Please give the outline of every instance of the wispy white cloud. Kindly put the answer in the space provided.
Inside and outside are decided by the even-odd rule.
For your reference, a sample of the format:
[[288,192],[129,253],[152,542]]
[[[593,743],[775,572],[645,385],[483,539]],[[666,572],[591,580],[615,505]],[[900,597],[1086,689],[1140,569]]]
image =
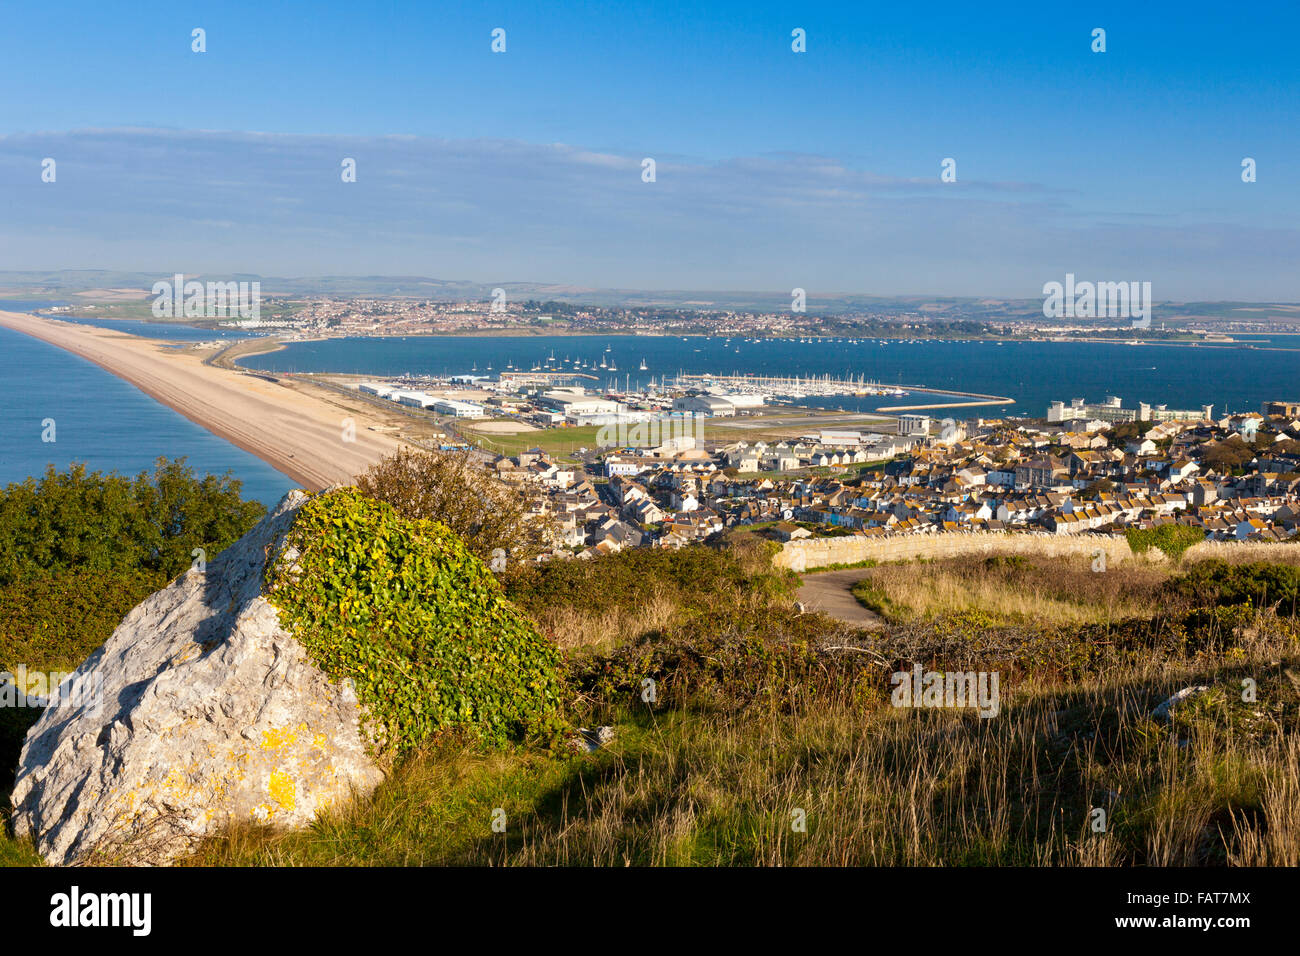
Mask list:
[[[889,176],[828,157],[792,152],[705,162],[678,155],[656,156],[657,182],[641,182],[641,155],[560,143],[541,144],[499,139],[453,140],[407,136],[344,137],[163,129],[117,128],[0,136],[0,255],[8,269],[103,268],[307,274],[419,274],[479,281],[542,281],[622,288],[806,288],[837,292],[1036,295],[1044,281],[1066,273],[1153,280],[1157,298],[1300,298],[1292,266],[1300,251],[1300,233],[1289,227],[1264,229],[1173,215],[1159,219],[1105,205],[1105,218],[1092,212],[1077,191],[1024,182],[939,182],[938,166],[930,179]],[[58,161],[56,184],[39,181],[42,158]],[[357,183],[340,181],[343,158],[356,159]]]

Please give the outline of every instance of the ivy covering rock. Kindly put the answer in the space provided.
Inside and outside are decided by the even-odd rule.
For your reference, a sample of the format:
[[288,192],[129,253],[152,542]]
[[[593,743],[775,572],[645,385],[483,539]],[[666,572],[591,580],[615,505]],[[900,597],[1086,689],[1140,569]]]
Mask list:
[[305,505],[267,570],[267,595],[313,662],[333,680],[351,679],[367,719],[366,726],[373,748],[397,758],[439,733],[454,730],[489,743],[529,737],[556,739],[563,726],[559,715],[562,691],[561,658],[556,646],[539,635],[529,619],[507,600],[494,576],[444,524],[426,519],[405,519],[388,505],[363,496],[353,488],[319,494]]

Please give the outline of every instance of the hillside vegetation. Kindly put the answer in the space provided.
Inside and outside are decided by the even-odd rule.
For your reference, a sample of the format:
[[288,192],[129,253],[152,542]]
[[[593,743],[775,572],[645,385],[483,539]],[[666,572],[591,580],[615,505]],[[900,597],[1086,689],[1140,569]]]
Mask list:
[[351,680],[365,713],[374,748],[390,758],[399,758],[443,731],[458,730],[467,737],[497,742],[525,737],[554,738],[561,728],[558,710],[561,694],[560,655],[554,643],[541,638],[530,620],[503,596],[499,583],[456,535],[436,520],[404,518],[388,505],[345,488],[317,495],[302,506],[280,554],[267,564],[267,597],[280,611],[280,622],[297,638],[315,664],[335,681]]
[[[0,488],[0,672],[14,674],[18,671],[71,672],[102,644],[132,608],[199,559],[209,560],[248,531],[266,512],[260,503],[242,500],[240,482],[227,476],[196,476],[183,460],[159,459],[154,469],[131,478],[89,471],[77,464],[62,473],[51,468],[42,477]],[[8,799],[26,731],[41,713],[38,709],[4,706],[0,708],[0,791],[7,796],[0,811],[7,823]],[[38,862],[31,847],[0,840],[0,862]]]
[[[606,749],[556,757],[518,748],[484,754],[451,743],[417,754],[367,801],[296,835],[244,828],[208,845],[192,862],[256,864],[763,865],[1294,865],[1300,861],[1300,677],[1296,677],[1297,629],[1291,617],[1253,599],[1256,570],[1224,576],[1208,565],[1195,578],[1139,565],[1104,574],[998,559],[990,566],[957,568],[969,581],[982,576],[1066,602],[1076,584],[1090,587],[1073,600],[1144,612],[1107,620],[1007,614],[1005,603],[917,615],[882,632],[855,633],[826,618],[791,611],[783,577],[725,548],[619,554],[596,562],[541,567],[511,581],[507,590],[526,607],[571,594],[573,621],[634,620],[637,601],[663,601],[660,619],[570,651],[571,719],[585,726],[613,724],[617,736]],[[997,716],[984,720],[970,710],[891,707],[889,675],[918,663],[929,669],[998,672],[1002,699]],[[1166,717],[1152,716],[1164,699],[1186,686],[1210,688]],[[754,609],[742,615],[716,603],[723,594]],[[508,822],[503,833],[490,827],[498,810]],[[911,563],[901,570],[926,574],[932,567]]]
[[[500,599],[531,619],[557,655],[556,714],[565,738],[606,725],[615,732],[602,747],[554,747],[518,728],[485,737],[451,724],[419,735],[374,795],[295,833],[242,825],[201,847],[188,864],[321,865],[499,864],[504,865],[1297,865],[1300,861],[1300,677],[1295,566],[1269,562],[1127,562],[1096,574],[1085,560],[1002,557],[884,565],[862,570],[887,627],[865,632],[794,607],[795,576],[772,568],[770,549],[753,535],[736,535],[712,545],[513,567],[500,576]],[[895,706],[893,674],[926,671],[981,672],[998,676],[997,713],[984,718],[971,708]],[[30,850],[10,839],[0,847],[0,860],[31,862]],[[1166,714],[1158,709],[1175,691],[1206,687]],[[355,573],[367,577],[384,562],[360,554]],[[348,508],[371,508],[349,492]]]

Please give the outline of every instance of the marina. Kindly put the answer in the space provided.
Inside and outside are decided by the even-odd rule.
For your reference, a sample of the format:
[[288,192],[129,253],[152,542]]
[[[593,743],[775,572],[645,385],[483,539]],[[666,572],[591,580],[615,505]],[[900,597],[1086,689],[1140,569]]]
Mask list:
[[761,394],[784,400],[797,400],[815,396],[851,395],[856,396],[903,396],[909,393],[901,386],[885,386],[861,376],[857,378],[828,375],[798,376],[771,376],[748,374],[679,374],[670,383],[671,387],[680,389],[722,387],[739,394]]

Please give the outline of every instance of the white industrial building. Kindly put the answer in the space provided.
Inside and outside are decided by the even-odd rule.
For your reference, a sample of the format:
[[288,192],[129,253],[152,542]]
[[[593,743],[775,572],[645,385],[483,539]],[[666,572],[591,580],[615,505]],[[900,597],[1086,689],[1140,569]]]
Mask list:
[[566,419],[576,420],[616,414],[619,409],[618,403],[590,394],[580,388],[563,388],[546,391],[536,399],[536,404],[562,413]]
[[929,416],[918,414],[901,414],[898,419],[898,434],[906,436],[926,436],[929,432],[931,420]]
[[706,395],[695,395],[678,398],[673,402],[673,410],[705,415],[711,417],[734,417],[736,413],[736,406],[728,399],[716,396]]
[[436,413],[461,418],[482,418],[485,414],[485,407],[480,404],[436,397],[420,390],[403,389],[396,386],[370,382],[359,385],[358,389],[363,393],[387,399],[405,406],[426,409],[432,408]]
[[761,408],[767,403],[769,396],[760,393],[742,392],[730,392],[720,386],[712,386],[704,389],[704,393],[709,396],[726,400],[736,409],[748,409]]
[[392,393],[388,398],[403,405],[420,408],[427,408],[435,404],[439,400],[424,392],[412,390],[408,391],[399,390]]
[[858,446],[862,440],[861,432],[854,431],[833,431],[821,430],[818,435],[819,444],[830,446]]
[[432,406],[434,411],[439,414],[448,415],[458,418],[483,418],[485,409],[482,405],[475,403],[443,398],[435,401]]

